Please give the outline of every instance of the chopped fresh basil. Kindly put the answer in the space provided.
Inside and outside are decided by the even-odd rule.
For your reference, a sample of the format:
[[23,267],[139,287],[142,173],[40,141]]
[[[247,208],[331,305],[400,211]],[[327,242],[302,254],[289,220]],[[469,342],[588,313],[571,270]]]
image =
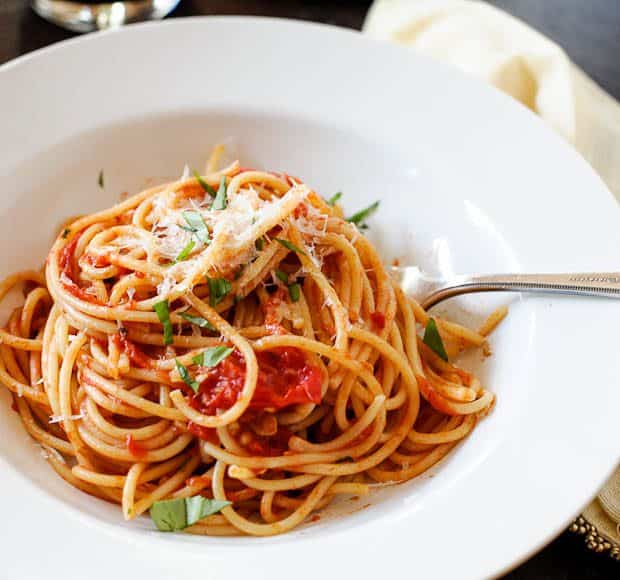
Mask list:
[[199,388],[199,384],[196,380],[192,379],[187,368],[183,365],[175,358],[176,367],[180,376],[184,383],[188,385],[196,394]]
[[225,209],[227,205],[226,188],[226,177],[222,175],[220,182],[219,188],[216,195],[215,199],[212,205],[212,209],[217,210],[221,210]]
[[255,241],[255,247],[257,251],[262,251],[264,247],[264,238],[261,237]]
[[276,269],[275,272],[276,277],[283,283],[285,284],[287,288],[292,302],[296,302],[299,300],[300,296],[301,289],[299,284],[295,283],[289,284],[289,275],[282,271],[283,270]]
[[328,205],[333,206],[339,201],[342,196],[342,192],[337,192],[331,197],[327,200]]
[[289,278],[288,274],[287,274],[281,270],[277,269],[276,268],[275,273],[276,277],[282,282],[287,285],[288,285]]
[[245,264],[241,264],[239,267],[239,268],[235,274],[234,279],[237,280],[240,278],[245,268]]
[[180,498],[171,500],[157,501],[150,507],[150,514],[153,521],[160,531],[169,532],[181,530],[187,527],[187,511],[184,499]]
[[98,183],[99,187],[103,189],[104,187],[104,173],[103,169],[101,169],[98,175]]
[[296,302],[299,300],[301,291],[300,285],[298,283],[294,283],[288,286],[289,295],[291,299],[292,302]]
[[157,501],[150,507],[150,515],[158,530],[166,532],[180,531],[189,526],[208,516],[219,512],[223,508],[229,505],[232,502],[206,498],[200,495],[196,495],[191,497]]
[[283,246],[291,251],[295,252],[302,255],[306,255],[306,253],[294,244],[291,242],[287,240],[278,238],[274,238],[275,240]]
[[164,300],[154,304],[153,308],[157,315],[159,320],[163,326],[163,331],[164,344],[167,345],[172,344],[173,340],[173,330],[170,318],[168,301]]
[[207,349],[192,359],[195,364],[205,367],[212,367],[216,366],[226,358],[233,352],[234,348],[223,346],[218,346]]
[[194,210],[187,210],[182,213],[184,219],[188,225],[188,228],[183,228],[191,232],[203,243],[210,244],[210,237],[208,228],[201,214]]
[[209,193],[214,198],[217,194],[215,190],[208,184],[196,170],[195,171],[194,169],[193,174],[196,179],[205,192]]
[[60,236],[64,239],[66,239],[70,232],[70,230],[69,228],[65,228],[62,233],[62,236]]
[[179,262],[185,260],[189,255],[193,249],[196,243],[192,240],[190,240],[187,244],[176,257],[175,262]]
[[204,518],[219,512],[223,508],[230,505],[230,501],[217,500],[206,498],[200,495],[196,495],[185,499],[187,514],[187,524],[191,525]]
[[368,227],[365,221],[368,218],[376,211],[379,206],[380,202],[378,200],[366,208],[357,212],[347,219],[347,221],[353,223],[362,229],[366,229]]
[[207,282],[209,289],[209,302],[210,306],[214,307],[221,302],[230,291],[232,287],[231,283],[224,278],[207,278]]
[[448,357],[442,339],[440,335],[435,320],[430,317],[426,326],[423,338],[423,342],[441,358],[445,361],[448,361]]
[[185,313],[180,313],[180,316],[189,322],[201,328],[204,328],[211,331],[217,331],[216,329],[209,321],[202,317],[198,316],[193,316],[188,314],[184,312]]

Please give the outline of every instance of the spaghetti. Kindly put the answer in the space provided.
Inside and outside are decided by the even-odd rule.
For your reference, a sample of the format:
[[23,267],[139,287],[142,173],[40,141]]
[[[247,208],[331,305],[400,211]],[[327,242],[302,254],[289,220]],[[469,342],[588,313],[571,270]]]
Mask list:
[[[211,535],[271,535],[293,529],[340,494],[364,495],[373,484],[408,480],[426,471],[469,434],[495,400],[473,375],[444,360],[465,348],[479,348],[503,314],[499,313],[479,333],[429,315],[391,280],[374,248],[336,204],[329,204],[307,186],[289,175],[242,169],[237,162],[217,170],[218,148],[202,176],[188,177],[144,191],[107,210],[77,219],[60,233],[49,254],[44,275],[30,270],[8,277],[0,287],[0,298],[22,283],[25,298],[0,333],[0,381],[10,390],[26,431],[42,446],[51,465],[68,483],[93,496],[120,504],[126,520],[150,511],[159,528]],[[435,333],[431,340],[419,337],[422,329]]]

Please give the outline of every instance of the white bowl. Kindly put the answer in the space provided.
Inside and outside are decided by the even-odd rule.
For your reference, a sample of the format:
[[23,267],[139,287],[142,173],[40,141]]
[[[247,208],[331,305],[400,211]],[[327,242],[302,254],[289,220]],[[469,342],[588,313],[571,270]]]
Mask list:
[[[497,92],[421,56],[335,28],[267,19],[203,18],[142,25],[68,41],[0,67],[0,191],[0,236],[3,274],[42,263],[58,225],[66,217],[103,208],[153,182],[180,175],[185,163],[198,168],[214,144],[226,138],[233,143],[244,165],[283,170],[302,177],[326,195],[342,189],[346,208],[353,210],[379,198],[383,201],[370,231],[385,256],[448,272],[614,270],[620,239],[617,204],[587,164],[528,111]],[[510,314],[493,339],[493,358],[468,360],[498,397],[497,407],[475,432],[430,474],[412,482],[379,490],[366,502],[341,502],[319,521],[277,538],[212,538],[156,533],[148,520],[125,524],[119,509],[74,490],[52,473],[1,393],[0,456],[5,468],[0,487],[10,534],[4,534],[3,570],[11,577],[82,578],[130,577],[193,579],[197,576],[316,579],[317,574],[364,579],[408,574],[426,578],[474,578],[497,574],[522,560],[558,533],[598,489],[618,460],[620,389],[616,336],[620,321],[619,305],[607,300],[531,297],[513,301]],[[497,299],[486,296],[466,303],[475,312],[489,312]],[[103,191],[96,183],[101,168],[106,179]]]

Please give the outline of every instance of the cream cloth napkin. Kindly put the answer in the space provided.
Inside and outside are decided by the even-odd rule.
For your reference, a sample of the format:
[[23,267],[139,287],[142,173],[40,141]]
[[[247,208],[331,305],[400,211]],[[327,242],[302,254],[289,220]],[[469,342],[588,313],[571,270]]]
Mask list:
[[[485,3],[465,0],[375,0],[366,18],[363,30],[369,35],[394,41],[453,65],[496,86],[531,109],[574,146],[602,177],[616,197],[620,200],[620,105],[572,63],[558,45],[512,16]],[[620,469],[618,469],[595,500],[584,510],[584,515],[608,541],[620,544]]]

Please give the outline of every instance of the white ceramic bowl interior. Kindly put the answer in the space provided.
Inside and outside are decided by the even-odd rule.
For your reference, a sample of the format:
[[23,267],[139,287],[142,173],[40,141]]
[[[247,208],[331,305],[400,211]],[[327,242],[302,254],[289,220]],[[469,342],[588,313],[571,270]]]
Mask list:
[[[1,69],[0,109],[5,129],[0,134],[0,240],[3,248],[1,274],[41,265],[59,224],[69,216],[91,212],[117,202],[123,192],[135,193],[149,185],[181,175],[184,165],[200,168],[214,144],[224,141],[245,166],[282,170],[302,178],[326,196],[343,190],[343,203],[350,212],[380,198],[381,208],[371,222],[370,236],[385,256],[447,274],[461,272],[612,269],[619,240],[616,203],[584,162],[528,112],[499,94],[423,58],[334,29],[266,20],[197,19],[157,26],[145,25],[62,45]],[[611,407],[620,403],[615,382],[620,366],[608,329],[620,321],[618,309],[603,301],[512,297],[510,315],[492,338],[493,357],[471,356],[466,362],[498,396],[495,410],[460,447],[428,474],[406,484],[376,490],[369,498],[340,501],[317,522],[276,538],[206,538],[152,534],[149,520],[124,524],[119,508],[79,493],[55,476],[23,429],[4,391],[0,395],[0,457],[33,486],[20,487],[19,494],[45,494],[49,510],[76,510],[83,522],[134,542],[161,542],[174,551],[197,553],[208,548],[213,571],[226,571],[225,562],[242,545],[248,552],[246,569],[266,570],[254,547],[272,551],[285,546],[293,556],[317,545],[331,558],[362,545],[372,559],[386,552],[383,570],[402,567],[409,545],[416,547],[417,569],[429,576],[459,569],[462,578],[496,572],[523,557],[560,530],[602,482],[617,457],[617,446],[601,435],[618,434]],[[485,296],[441,307],[458,319],[478,320],[505,298]],[[459,565],[441,560],[441,543]],[[105,188],[96,184],[100,170],[104,172]],[[382,567],[368,561],[367,573]]]

